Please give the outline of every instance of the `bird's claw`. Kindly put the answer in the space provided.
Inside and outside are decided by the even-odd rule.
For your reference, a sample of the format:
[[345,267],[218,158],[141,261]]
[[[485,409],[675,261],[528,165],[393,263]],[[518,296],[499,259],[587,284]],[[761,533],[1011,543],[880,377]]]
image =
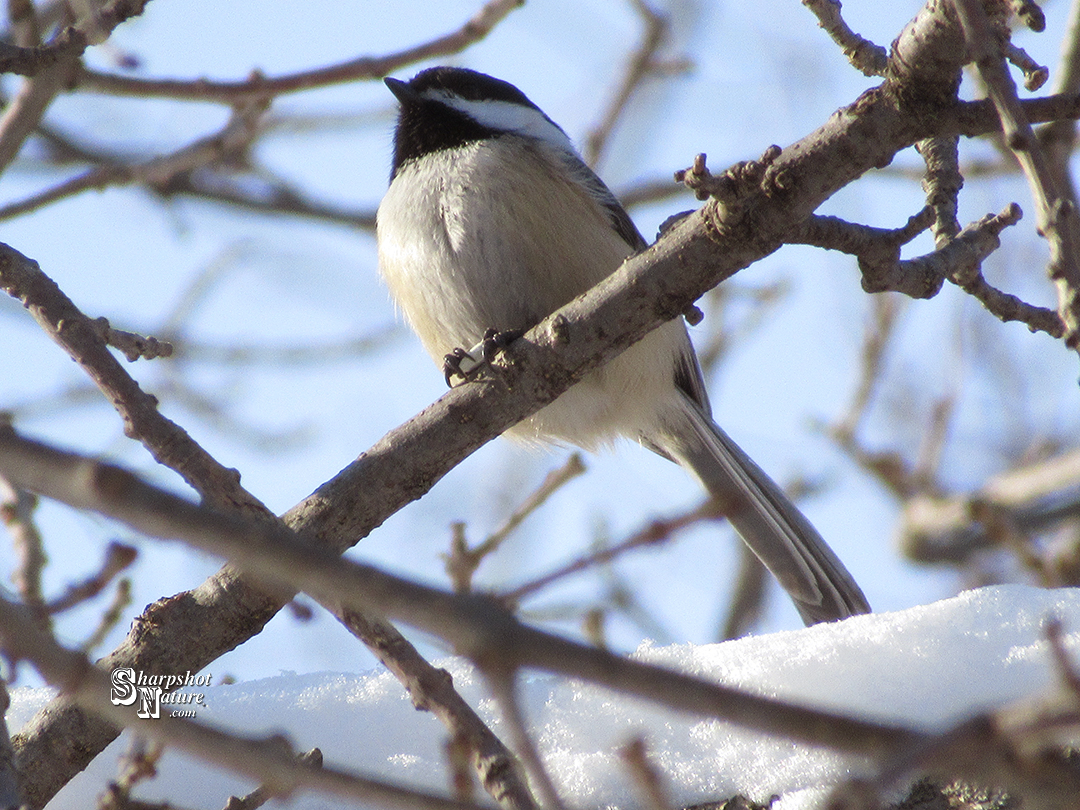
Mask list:
[[469,350],[457,347],[444,357],[443,368],[445,379],[448,387],[452,387],[453,378],[458,377],[467,382],[475,377],[481,365],[492,362],[498,353],[523,334],[525,330],[497,330],[492,328],[486,330],[480,342]]
[[524,330],[517,329],[499,330],[490,328],[485,331],[480,344],[482,356],[486,362],[490,363],[500,351],[507,348],[513,342],[524,334]]
[[465,381],[472,379],[481,364],[474,356],[462,348],[456,347],[444,357],[443,368],[445,380],[448,387],[452,387],[452,380],[456,376]]

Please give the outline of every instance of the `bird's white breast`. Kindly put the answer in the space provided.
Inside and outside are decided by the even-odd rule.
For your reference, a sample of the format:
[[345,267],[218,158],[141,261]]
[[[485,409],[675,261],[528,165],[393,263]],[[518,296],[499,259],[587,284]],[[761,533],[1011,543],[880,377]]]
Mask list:
[[[380,270],[395,300],[437,363],[455,347],[471,348],[488,329],[527,329],[616,270],[631,250],[609,224],[605,210],[564,173],[558,158],[544,147],[516,137],[501,137],[431,154],[401,167],[380,206],[377,219]],[[673,396],[672,371],[676,356],[687,348],[685,330],[681,323],[668,324],[590,376],[516,430],[517,435],[590,446],[612,435],[638,429],[662,398]]]

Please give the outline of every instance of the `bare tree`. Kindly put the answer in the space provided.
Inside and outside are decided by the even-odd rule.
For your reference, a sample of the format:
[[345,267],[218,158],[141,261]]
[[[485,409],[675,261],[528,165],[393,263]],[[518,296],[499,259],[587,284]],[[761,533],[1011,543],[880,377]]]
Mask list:
[[[452,528],[446,565],[451,592],[339,557],[484,445],[662,323],[679,316],[711,326],[700,352],[710,370],[724,359],[731,342],[773,316],[783,283],[738,287],[727,279],[793,244],[839,251],[844,266],[857,265],[869,312],[846,412],[814,428],[895,499],[909,557],[956,566],[970,582],[1030,577],[1053,587],[1079,584],[1076,444],[1050,430],[1031,431],[1023,413],[983,431],[979,441],[995,450],[993,468],[966,486],[949,466],[951,430],[966,402],[958,389],[937,398],[889,365],[890,349],[904,339],[903,312],[949,288],[978,307],[951,310],[958,332],[1030,331],[1003,348],[971,337],[964,364],[981,386],[1028,379],[1024,346],[1069,360],[1080,344],[1080,228],[1070,168],[1080,89],[1080,2],[1073,7],[1064,42],[1052,93],[1018,99],[1014,70],[1033,93],[1052,75],[1013,42],[1013,25],[1044,30],[1043,12],[1031,2],[928,0],[886,50],[850,30],[836,1],[803,0],[855,69],[877,82],[795,143],[781,149],[763,132],[757,156],[720,171],[700,153],[665,186],[650,178],[622,190],[628,204],[659,204],[691,191],[703,205],[670,217],[656,242],[583,297],[562,308],[503,351],[477,379],[447,392],[279,517],[240,482],[240,476],[193,437],[193,425],[275,446],[290,437],[259,426],[201,380],[207,368],[287,367],[291,374],[332,357],[366,357],[394,335],[386,328],[287,346],[200,339],[193,322],[238,254],[205,266],[170,311],[143,330],[121,329],[70,295],[15,244],[0,246],[0,285],[86,374],[81,385],[5,403],[10,417],[0,433],[0,494],[17,555],[14,597],[0,599],[0,644],[8,661],[27,661],[63,694],[0,751],[0,794],[41,808],[125,727],[258,779],[265,787],[232,806],[247,806],[301,788],[396,806],[471,807],[468,770],[506,808],[564,805],[521,716],[516,685],[523,668],[585,679],[681,710],[871,757],[880,770],[875,783],[849,786],[841,799],[854,806],[878,806],[884,790],[912,772],[1006,789],[1031,806],[1074,806],[1080,775],[1063,749],[1041,750],[1038,770],[1013,749],[1015,740],[1077,722],[1078,682],[1055,629],[1050,632],[1072,700],[1068,707],[972,718],[941,735],[865,722],[748,695],[534,627],[522,603],[570,574],[597,569],[609,576],[606,597],[572,610],[594,640],[603,641],[606,620],[621,614],[646,627],[655,622],[611,563],[723,514],[710,502],[658,521],[492,596],[478,593],[473,578],[515,530],[583,470],[576,456],[510,510],[504,524],[473,545],[463,523]],[[16,76],[0,121],[0,167],[32,188],[0,204],[0,218],[15,224],[46,215],[92,191],[128,186],[161,202],[183,201],[293,221],[371,231],[374,211],[331,202],[268,167],[262,150],[280,132],[328,133],[356,123],[346,114],[300,115],[285,109],[286,98],[381,77],[423,61],[456,59],[497,30],[520,3],[490,0],[456,30],[388,55],[355,57],[294,72],[232,80],[147,78],[120,69],[135,59],[117,48],[115,70],[93,67],[89,48],[107,49],[112,34],[156,7],[134,2],[34,4],[10,0],[0,68]],[[343,623],[447,729],[458,770],[452,794],[423,794],[329,766],[270,741],[230,736],[190,721],[147,721],[108,701],[108,673],[124,667],[164,674],[201,669],[256,634],[301,592]],[[36,523],[37,496],[111,518],[145,538],[177,539],[227,560],[224,567],[189,592],[163,597],[135,617],[128,637],[91,667],[87,655],[123,616],[129,583],[119,577],[136,555],[126,544],[112,544],[96,572],[51,597],[42,581],[52,540]],[[168,149],[134,151],[119,137],[88,138],[67,131],[60,103],[93,94],[134,101],[199,102],[228,112],[219,125]],[[625,57],[584,153],[601,161],[638,100],[684,71],[695,55],[670,52],[679,16],[635,0],[641,39]],[[86,447],[73,452],[27,437],[28,422],[65,423],[102,394],[126,435],[200,497],[198,505],[169,491],[170,482],[105,462]],[[1019,203],[961,222],[963,181],[1018,173],[1029,185],[1041,272],[1000,273],[1021,295],[987,281],[991,263],[1023,262],[998,248],[1022,227]],[[891,230],[818,213],[825,202],[912,147],[920,159],[893,168],[894,182],[922,184],[924,200]],[[477,665],[508,720],[509,740],[500,740],[392,622],[425,630]],[[62,646],[52,630],[56,617],[107,590],[115,594],[81,651]],[[764,601],[760,566],[747,559],[724,635],[752,627]],[[627,748],[628,771],[652,807],[670,806],[662,784],[640,743]],[[109,794],[116,807],[134,803],[129,789],[152,770],[153,749],[133,752],[130,771]],[[110,349],[159,371],[137,381]],[[969,167],[960,149],[971,138],[991,145]],[[933,237],[922,256],[901,256],[926,231]],[[984,99],[960,100],[964,71]],[[187,414],[188,428],[162,414],[163,402]],[[805,494],[822,486],[811,480],[792,484]]]

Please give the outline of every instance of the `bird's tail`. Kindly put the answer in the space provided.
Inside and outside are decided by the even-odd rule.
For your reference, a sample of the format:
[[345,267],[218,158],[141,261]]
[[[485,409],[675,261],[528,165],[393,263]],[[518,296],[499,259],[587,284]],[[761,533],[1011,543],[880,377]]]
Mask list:
[[871,612],[866,599],[851,575],[808,520],[782,491],[694,401],[680,391],[683,407],[666,417],[662,435],[649,437],[649,442],[693,473],[718,502],[725,515],[752,551],[772,573],[793,600],[806,625]]

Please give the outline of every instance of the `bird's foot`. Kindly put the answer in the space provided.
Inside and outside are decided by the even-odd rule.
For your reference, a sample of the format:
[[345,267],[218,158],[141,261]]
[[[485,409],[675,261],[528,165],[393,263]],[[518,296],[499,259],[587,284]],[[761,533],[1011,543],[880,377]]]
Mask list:
[[467,351],[459,347],[454,349],[444,357],[443,370],[448,387],[452,386],[453,377],[459,377],[464,381],[471,381],[477,374],[479,369],[483,364],[491,362],[500,351],[506,348],[515,340],[524,334],[524,330],[504,330],[488,329],[479,343]]

